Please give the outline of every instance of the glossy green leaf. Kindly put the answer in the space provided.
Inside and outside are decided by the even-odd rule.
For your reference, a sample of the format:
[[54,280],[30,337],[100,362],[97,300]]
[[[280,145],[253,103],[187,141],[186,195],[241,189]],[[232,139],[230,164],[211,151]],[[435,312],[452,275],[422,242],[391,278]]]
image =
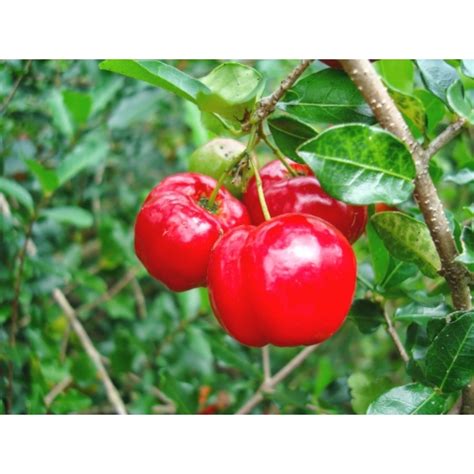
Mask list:
[[56,170],[45,168],[40,162],[30,159],[32,160],[24,160],[29,170],[35,175],[39,182],[44,194],[49,194],[53,192],[58,188],[59,184],[59,179]]
[[391,387],[393,385],[387,377],[375,377],[362,372],[355,372],[348,378],[348,382],[351,392],[351,403],[355,413],[360,414],[365,414],[370,404]]
[[34,203],[32,198],[29,192],[15,181],[2,177],[0,177],[0,192],[5,194],[10,197],[16,199],[17,202],[22,205],[31,213],[33,212]]
[[386,290],[398,287],[402,283],[409,278],[416,276],[418,272],[417,266],[413,264],[397,260],[391,256],[389,261],[389,265],[384,280],[380,283],[380,287]]
[[462,70],[463,74],[469,77],[470,78],[474,78],[474,60],[462,60],[461,63]]
[[286,94],[278,104],[278,108],[299,119],[310,124],[326,123],[331,124],[338,124],[350,122],[373,123],[374,119],[371,111],[357,88],[350,79],[343,71],[332,69],[326,69],[307,76],[296,83]]
[[460,116],[466,118],[467,121],[472,124],[474,123],[474,109],[472,100],[474,97],[464,92],[464,88],[461,81],[457,81],[448,88],[447,97],[450,108]]
[[66,206],[62,207],[58,207],[47,209],[41,211],[41,216],[52,219],[61,224],[67,224],[75,226],[81,228],[86,228],[92,226],[93,222],[93,218],[92,214],[84,209],[78,207],[72,206]]
[[408,95],[393,89],[392,88],[389,92],[397,107],[403,115],[409,118],[413,123],[422,133],[425,131],[426,123],[426,116],[423,104],[421,100],[414,96]]
[[87,135],[77,143],[72,152],[68,154],[60,164],[57,171],[60,184],[63,184],[71,179],[81,171],[92,166],[95,166],[104,160],[108,152],[108,143],[104,136],[99,132]]
[[428,306],[420,304],[416,302],[412,302],[407,305],[399,307],[395,310],[394,319],[396,320],[408,322],[414,322],[418,324],[427,324],[430,320],[437,319],[444,319],[449,312],[449,308],[446,304],[442,303],[436,306]]
[[413,92],[414,72],[414,66],[412,61],[408,60],[400,60],[380,60],[375,63],[375,67],[386,83],[391,89],[395,89],[405,94],[410,94]]
[[380,325],[384,322],[383,310],[380,304],[364,299],[356,299],[353,303],[350,310],[349,316],[355,323],[360,331],[364,334],[370,334],[376,331]]
[[467,312],[455,318],[442,329],[433,341],[428,349],[426,356],[426,378],[441,390],[447,393],[459,390],[469,383],[474,374],[474,312]]
[[441,267],[441,263],[427,226],[423,223],[401,212],[382,212],[372,216],[371,221],[382,240],[387,248],[394,257],[400,260],[416,264],[425,275],[432,277],[436,277]]
[[445,116],[447,112],[447,108],[443,102],[440,99],[430,92],[426,90],[421,89],[415,91],[414,94],[423,104],[427,120],[426,129],[427,133],[433,134]]
[[369,406],[367,413],[373,415],[384,414],[395,415],[400,414],[404,415],[427,414],[441,414],[445,412],[446,398],[431,388],[418,383],[410,384],[393,388],[381,396]]
[[313,128],[294,118],[288,115],[282,115],[274,117],[272,116],[267,122],[273,138],[277,146],[284,155],[296,161],[301,162],[301,158],[296,153],[297,148],[303,143],[310,139],[315,137],[317,133]]
[[445,103],[447,99],[447,91],[450,86],[459,79],[458,75],[455,69],[444,61],[442,60],[417,60],[416,62],[421,74],[423,80],[427,88]]
[[474,271],[474,223],[470,227],[466,226],[463,230],[461,236],[461,242],[463,251],[456,259],[456,260],[465,264],[470,271]]
[[391,134],[385,131],[365,125],[345,125],[331,128],[322,133],[312,140],[302,145],[298,150],[298,155],[313,169],[325,191],[332,196],[348,203],[361,205],[382,202],[389,204],[398,204],[409,198],[414,188],[413,180],[415,175],[414,165],[407,147],[399,140]]
[[69,114],[68,109],[64,101],[63,95],[58,91],[54,90],[50,95],[47,101],[48,107],[52,115],[54,125],[67,137],[70,138],[73,136],[74,131],[74,127],[71,116]]
[[198,94],[201,93],[208,94],[210,91],[202,82],[171,66],[161,61],[155,60],[145,60],[141,61],[129,60],[107,60],[100,63],[100,69],[115,72],[132,78],[141,80],[169,91],[181,97],[196,103]]
[[197,98],[197,104],[202,111],[216,113],[226,118],[237,120],[242,120],[253,108],[256,102],[262,94],[265,82],[262,75],[257,71],[251,67],[234,62],[221,64],[200,80],[210,91],[199,91]]
[[380,283],[384,278],[388,269],[390,261],[390,255],[369,219],[366,228],[367,238],[373,267],[375,274],[376,283]]
[[85,93],[69,90],[62,92],[64,102],[71,116],[76,124],[80,125],[86,122],[91,112],[92,108],[92,99],[90,95]]

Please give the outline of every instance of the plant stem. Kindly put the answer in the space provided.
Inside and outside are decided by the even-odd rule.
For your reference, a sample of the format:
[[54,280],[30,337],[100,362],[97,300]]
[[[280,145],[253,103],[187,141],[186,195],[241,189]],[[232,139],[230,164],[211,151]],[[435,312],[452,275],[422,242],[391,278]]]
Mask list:
[[447,126],[445,130],[438,135],[435,139],[433,139],[426,149],[427,158],[429,159],[443,147],[459,134],[462,130],[467,120],[463,118],[458,118],[456,121]]
[[248,122],[244,124],[242,128],[244,131],[249,130],[254,125],[263,122],[275,109],[276,105],[284,95],[293,85],[310,65],[315,59],[309,60],[302,60],[286,78],[281,82],[279,87],[268,97],[261,100],[256,110]]
[[0,108],[0,115],[2,115],[6,110],[8,106],[13,99],[22,81],[27,74],[30,68],[32,61],[33,60],[28,60],[23,71],[16,81],[10,93],[3,103],[1,107]]
[[270,349],[268,345],[262,348],[262,361],[264,376],[264,382],[268,382],[271,378],[271,372],[270,353]]
[[298,176],[298,174],[295,169],[293,169],[287,161],[286,157],[285,157],[277,147],[273,145],[266,134],[262,131],[260,135],[263,140],[267,145],[273,152],[274,154],[278,159],[284,166],[290,174],[290,175],[294,177]]
[[253,170],[255,174],[256,183],[258,196],[260,204],[265,220],[270,220],[271,216],[266,202],[263,189],[263,185],[258,168],[258,164],[257,164],[255,156],[252,155],[250,158],[250,162]]
[[387,329],[399,353],[405,364],[408,364],[409,360],[409,355],[408,355],[404,346],[400,339],[398,334],[388,313],[388,309],[389,308],[385,307],[383,313],[384,313],[384,317],[387,323],[388,329]]

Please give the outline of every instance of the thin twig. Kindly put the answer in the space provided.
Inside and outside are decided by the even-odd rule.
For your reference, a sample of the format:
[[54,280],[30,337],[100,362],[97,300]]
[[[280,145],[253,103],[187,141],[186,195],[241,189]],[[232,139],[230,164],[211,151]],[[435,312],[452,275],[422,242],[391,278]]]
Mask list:
[[67,389],[73,381],[72,377],[68,375],[64,379],[54,386],[51,390],[44,398],[44,402],[46,407],[49,408],[58,395],[60,395],[63,391]]
[[13,99],[22,81],[27,74],[30,68],[32,61],[33,60],[28,60],[23,71],[14,84],[12,89],[10,93],[5,100],[0,108],[0,115],[2,115],[6,110],[8,106]]
[[146,300],[140,285],[136,277],[132,279],[132,288],[136,302],[138,315],[140,319],[146,319],[147,315]]
[[286,78],[281,83],[277,89],[268,97],[261,100],[256,110],[248,122],[243,125],[242,129],[246,131],[250,130],[252,126],[266,119],[275,109],[276,105],[284,95],[293,85],[310,65],[315,60],[302,60]]
[[264,399],[264,394],[272,390],[275,386],[281,382],[294,370],[302,364],[305,360],[319,345],[320,344],[309,346],[304,349],[292,359],[278,372],[265,383],[265,381],[251,398],[237,411],[237,414],[247,414]]
[[110,378],[106,370],[99,352],[97,351],[87,333],[77,317],[76,313],[60,289],[57,288],[53,290],[53,297],[64,312],[68,319],[72,328],[78,337],[85,351],[96,367],[98,375],[104,386],[108,399],[118,414],[127,414],[125,405],[121,398],[119,393]]
[[264,377],[264,383],[268,383],[268,382],[271,378],[271,369],[270,354],[270,350],[268,345],[262,348],[262,361]]
[[388,326],[387,330],[391,337],[401,357],[407,365],[409,361],[409,356],[402,342],[401,341],[392,321],[387,309],[384,309],[384,317],[386,321]]
[[267,220],[271,219],[271,217],[265,198],[263,187],[263,185],[258,168],[258,166],[255,155],[250,155],[250,163],[255,176],[255,179],[259,201],[263,216]]
[[435,154],[443,147],[447,144],[461,132],[466,122],[466,119],[461,117],[454,122],[447,126],[445,130],[438,135],[435,139],[433,139],[426,149],[426,154],[428,159],[432,157]]
[[133,268],[128,270],[122,278],[113,286],[106,292],[93,301],[82,305],[77,308],[77,313],[87,312],[108,301],[118,294],[123,289],[135,278],[139,270],[138,268]]

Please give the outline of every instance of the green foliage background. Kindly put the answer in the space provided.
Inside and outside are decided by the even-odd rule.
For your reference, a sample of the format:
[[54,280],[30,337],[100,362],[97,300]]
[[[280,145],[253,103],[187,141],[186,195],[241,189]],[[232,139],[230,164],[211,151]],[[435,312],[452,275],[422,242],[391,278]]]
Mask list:
[[[98,61],[33,61],[7,109],[0,116],[0,158],[2,166],[1,190],[9,202],[12,216],[0,215],[0,412],[5,412],[9,362],[13,367],[13,413],[106,413],[112,411],[95,370],[51,294],[55,286],[63,289],[104,360],[111,376],[130,413],[160,413],[163,405],[156,388],[174,402],[178,413],[196,413],[211,404],[220,413],[234,413],[261,384],[261,352],[238,344],[220,329],[210,310],[205,289],[199,289],[180,294],[171,293],[147,275],[133,253],[133,220],[148,191],[165,176],[186,169],[187,159],[194,149],[215,136],[203,126],[197,106],[151,85],[98,69]],[[341,330],[313,354],[286,382],[281,384],[254,412],[299,413],[364,413],[375,399],[390,389],[418,380],[416,361],[427,347],[427,328],[419,320],[426,308],[445,317],[449,310],[443,279],[427,280],[414,264],[402,264],[391,257],[372,226],[356,246],[360,279],[353,311]],[[461,223],[472,216],[473,178],[473,135],[463,134],[433,159],[432,172],[453,222]],[[394,73],[389,63],[380,65],[387,82],[395,82],[394,89],[419,98],[403,102],[413,130],[420,123],[419,108],[427,115],[425,135],[431,139],[450,118],[447,108],[422,86],[421,77],[410,82],[411,71]],[[15,347],[8,344],[10,319],[18,260],[32,216],[36,217],[30,233],[38,253],[26,257],[19,301],[19,328]],[[407,372],[388,334],[379,303],[366,295],[380,294],[396,309],[396,324],[408,335],[402,337],[412,358]],[[247,63],[267,77],[265,94],[271,92],[297,61],[252,61]],[[0,105],[7,98],[26,65],[24,61],[0,62]],[[168,63],[195,77],[207,75],[219,61],[173,61]],[[299,349],[271,348],[273,371],[282,367]],[[49,405],[44,401],[54,386],[66,380],[66,387]],[[421,217],[410,199],[399,207],[416,218]],[[271,150],[260,145],[259,156],[262,163],[272,158]],[[110,298],[109,292],[126,277],[127,285]],[[307,74],[325,68],[316,61]],[[204,403],[202,393],[210,393]]]

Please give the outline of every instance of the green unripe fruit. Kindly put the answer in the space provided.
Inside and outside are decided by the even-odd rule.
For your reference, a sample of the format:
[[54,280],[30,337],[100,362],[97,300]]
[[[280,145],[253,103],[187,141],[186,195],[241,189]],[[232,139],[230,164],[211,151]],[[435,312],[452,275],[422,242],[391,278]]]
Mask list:
[[[212,140],[194,151],[189,158],[189,171],[204,174],[212,177],[217,180],[228,168],[233,159],[245,150],[245,146],[241,143],[235,140],[227,138],[218,138]],[[239,197],[242,195],[244,182],[243,176],[236,176],[235,171],[225,178],[223,184],[234,196]]]

